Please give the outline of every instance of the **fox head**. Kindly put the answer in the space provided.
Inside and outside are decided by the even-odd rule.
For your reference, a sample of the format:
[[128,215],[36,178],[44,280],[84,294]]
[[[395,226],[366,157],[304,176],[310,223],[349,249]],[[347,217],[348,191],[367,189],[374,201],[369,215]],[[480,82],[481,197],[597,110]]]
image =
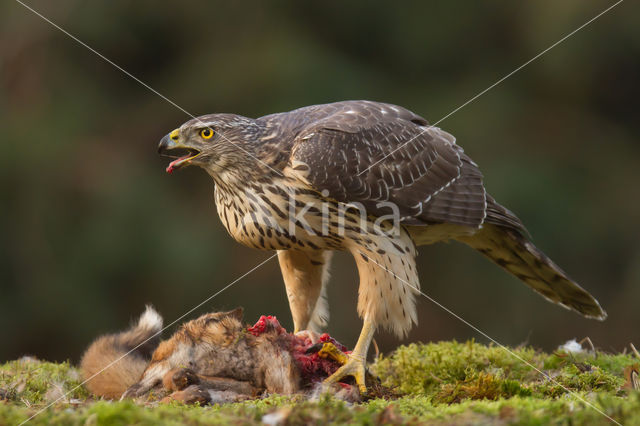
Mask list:
[[182,345],[207,344],[224,347],[228,346],[234,342],[243,329],[242,321],[243,315],[243,308],[237,308],[227,312],[219,312],[206,314],[181,326],[177,332],[168,340],[162,341],[152,356],[152,363],[164,360],[173,355]]
[[243,315],[243,308],[237,308],[227,312],[210,313],[202,316],[195,320],[185,324],[184,329],[185,333],[194,340],[222,346],[227,346],[235,341],[244,328],[242,323]]

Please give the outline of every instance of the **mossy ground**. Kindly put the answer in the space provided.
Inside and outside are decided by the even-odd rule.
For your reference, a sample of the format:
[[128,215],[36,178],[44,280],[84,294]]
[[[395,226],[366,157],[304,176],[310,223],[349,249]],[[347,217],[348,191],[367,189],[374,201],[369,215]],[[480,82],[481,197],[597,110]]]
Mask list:
[[429,423],[434,424],[610,424],[609,416],[624,425],[640,425],[640,392],[629,389],[625,373],[636,367],[640,360],[631,355],[587,352],[576,354],[547,354],[528,348],[511,349],[514,354],[540,370],[542,374],[499,347],[473,343],[442,342],[434,344],[415,344],[400,347],[391,355],[377,360],[371,368],[398,397],[387,399],[373,399],[361,404],[348,404],[325,395],[311,402],[299,397],[272,396],[261,400],[218,406],[203,407],[174,404],[149,406],[138,406],[131,402],[94,401],[81,386],[78,372],[67,363],[56,364],[27,359],[8,362],[0,367],[0,425],[21,423],[67,392],[71,392],[32,419],[31,424],[217,424],[257,424],[265,420],[280,421],[289,424],[320,424],[329,422],[367,424]]

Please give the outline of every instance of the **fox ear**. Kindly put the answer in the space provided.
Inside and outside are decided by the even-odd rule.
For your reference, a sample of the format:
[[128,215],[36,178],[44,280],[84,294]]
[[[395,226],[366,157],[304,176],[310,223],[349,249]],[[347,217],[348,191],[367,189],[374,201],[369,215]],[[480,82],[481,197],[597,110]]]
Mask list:
[[226,315],[230,316],[237,319],[237,320],[242,321],[243,317],[243,308],[241,307],[239,307],[235,309],[226,313]]

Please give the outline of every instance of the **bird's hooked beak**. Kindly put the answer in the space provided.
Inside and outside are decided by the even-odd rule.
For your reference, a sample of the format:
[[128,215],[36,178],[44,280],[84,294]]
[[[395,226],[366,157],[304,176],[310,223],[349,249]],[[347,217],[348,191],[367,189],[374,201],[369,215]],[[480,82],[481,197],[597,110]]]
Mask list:
[[180,139],[179,129],[176,129],[171,132],[162,138],[158,146],[158,154],[176,159],[170,163],[166,169],[166,173],[172,173],[173,171],[190,164],[190,162],[200,155],[202,153],[198,149],[184,145]]

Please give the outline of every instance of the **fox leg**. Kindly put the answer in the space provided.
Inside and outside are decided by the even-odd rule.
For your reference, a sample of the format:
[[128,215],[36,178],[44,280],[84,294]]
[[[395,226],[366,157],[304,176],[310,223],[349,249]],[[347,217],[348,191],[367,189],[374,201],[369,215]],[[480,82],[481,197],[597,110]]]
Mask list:
[[192,385],[182,390],[176,391],[161,400],[161,402],[166,403],[177,401],[186,404],[193,404],[206,405],[211,403],[212,401],[211,395],[207,389],[198,385]]
[[170,391],[181,391],[193,385],[198,385],[203,388],[219,391],[228,391],[249,396],[254,396],[258,394],[258,389],[253,386],[249,382],[237,380],[231,378],[201,375],[188,368],[176,368],[166,373],[163,379],[163,384],[164,388]]
[[164,376],[162,381],[164,388],[170,391],[179,391],[185,389],[191,385],[200,383],[200,379],[198,375],[192,370],[188,368],[176,368],[167,372]]
[[171,393],[160,401],[165,403],[176,401],[186,404],[196,404],[205,405],[217,402],[233,402],[257,396],[259,391],[248,382],[235,380],[230,378],[201,375],[188,368],[176,368],[167,372],[162,380],[164,388]]
[[328,269],[331,258],[332,252],[325,251],[278,250],[278,257],[285,285],[294,324],[294,332],[305,330],[319,331],[328,323],[328,307],[326,299],[326,282],[329,276]]
[[165,376],[171,369],[169,362],[164,361],[162,362],[157,362],[150,365],[145,371],[139,382],[129,387],[122,395],[120,399],[121,400],[128,398],[135,398],[143,395],[155,387],[161,384]]

